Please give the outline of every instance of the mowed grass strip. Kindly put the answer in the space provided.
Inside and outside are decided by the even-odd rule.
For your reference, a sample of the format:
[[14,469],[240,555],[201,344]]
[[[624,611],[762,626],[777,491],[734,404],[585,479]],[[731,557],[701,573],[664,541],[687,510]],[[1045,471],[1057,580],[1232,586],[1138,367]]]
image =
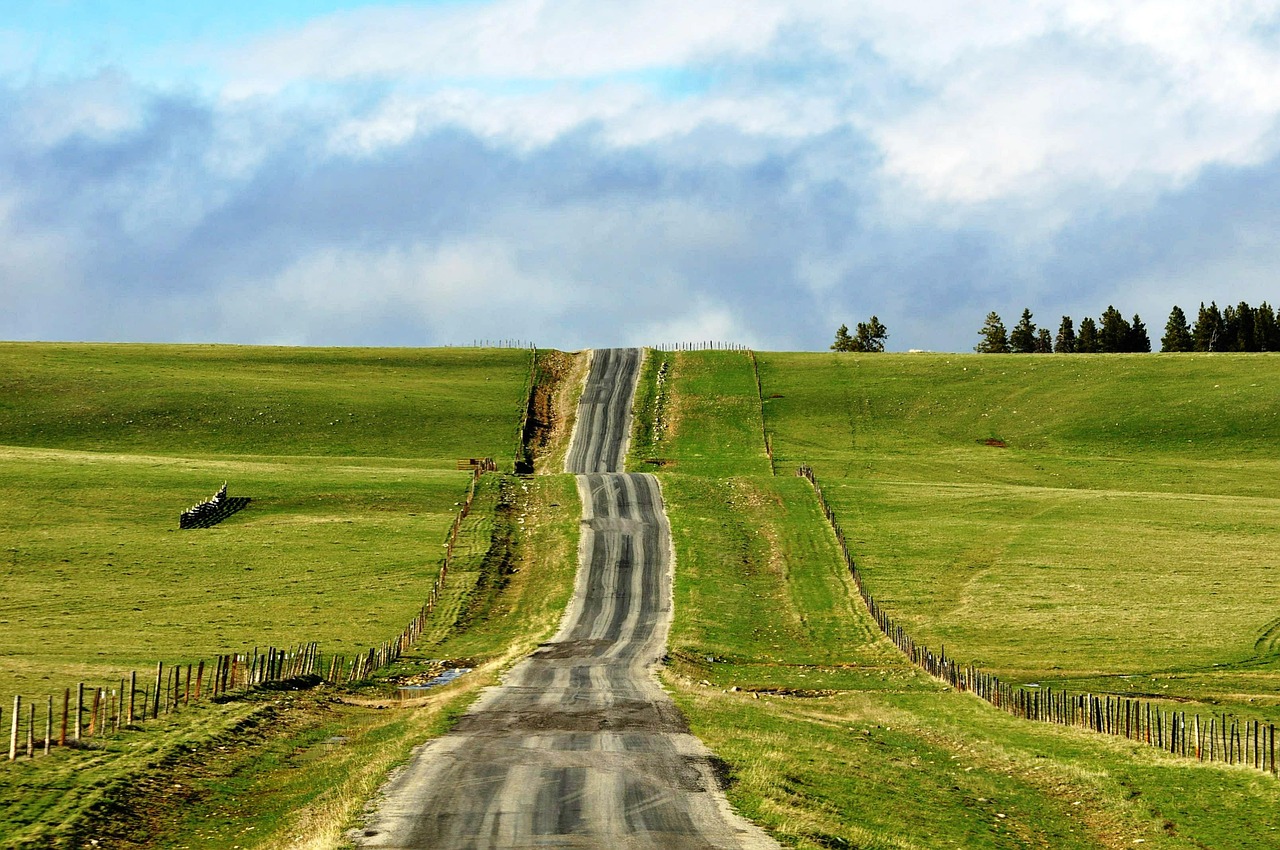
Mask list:
[[[663,473],[661,480],[676,543],[675,604],[678,614],[668,645],[673,660],[715,684],[730,683],[749,688],[800,687],[811,689],[908,688],[929,687],[887,641],[877,640],[874,624],[858,610],[862,604],[848,574],[836,561],[833,537],[824,525],[810,489],[804,480],[763,477],[724,480]],[[798,564],[790,552],[815,553],[809,563]],[[775,611],[777,615],[761,619],[760,610]]]
[[[631,461],[631,469],[650,472],[654,467],[643,462],[657,458],[664,462],[661,467],[688,474],[722,476],[769,473],[769,462],[765,450],[763,426],[751,359],[746,351],[669,352],[650,352],[648,356],[653,364],[664,358],[670,363],[667,378],[668,386],[679,386],[681,391],[669,393],[664,409],[667,439],[652,440],[643,426],[653,414],[655,398],[652,388],[657,369],[645,369],[644,384],[637,389],[636,415],[645,419],[633,422],[633,435],[639,436]],[[642,457],[636,452],[653,453],[655,458]],[[680,439],[669,439],[678,432]]]

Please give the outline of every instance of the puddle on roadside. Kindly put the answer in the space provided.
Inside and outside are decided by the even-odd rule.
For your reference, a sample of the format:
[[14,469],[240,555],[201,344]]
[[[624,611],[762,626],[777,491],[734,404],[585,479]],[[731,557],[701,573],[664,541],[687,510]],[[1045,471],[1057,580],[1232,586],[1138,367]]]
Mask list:
[[398,690],[402,699],[419,695],[424,692],[447,684],[467,673],[471,672],[473,668],[467,667],[448,668],[421,684],[405,685],[398,686]]

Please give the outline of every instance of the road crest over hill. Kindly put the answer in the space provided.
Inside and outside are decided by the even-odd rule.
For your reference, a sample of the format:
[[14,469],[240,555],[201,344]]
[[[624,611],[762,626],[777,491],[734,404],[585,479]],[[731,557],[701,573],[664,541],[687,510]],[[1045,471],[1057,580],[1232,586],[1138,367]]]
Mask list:
[[612,350],[595,351],[565,469],[576,474],[584,516],[575,593],[557,635],[510,671],[502,685],[487,692],[450,734],[419,749],[410,765],[391,782],[361,838],[362,846],[385,848],[491,848],[572,847],[625,848],[772,848],[778,845],[731,811],[718,787],[707,754],[651,673],[663,653],[671,619],[671,536],[657,480],[651,474],[621,474],[641,351]]

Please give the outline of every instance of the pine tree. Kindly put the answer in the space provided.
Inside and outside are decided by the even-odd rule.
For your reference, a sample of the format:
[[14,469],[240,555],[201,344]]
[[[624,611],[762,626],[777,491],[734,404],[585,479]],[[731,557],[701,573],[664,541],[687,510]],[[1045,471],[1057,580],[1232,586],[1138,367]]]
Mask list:
[[1035,353],[1053,353],[1053,341],[1050,332],[1048,328],[1040,328],[1037,332],[1035,347]]
[[1248,303],[1241,301],[1236,308],[1236,326],[1231,337],[1234,341],[1233,350],[1248,352],[1256,352],[1260,350],[1256,345],[1255,335],[1256,311]]
[[858,351],[871,352],[883,352],[888,335],[887,329],[880,321],[874,314],[867,323],[858,323],[856,331],[855,343]]
[[1070,316],[1063,316],[1055,341],[1054,351],[1057,353],[1073,353],[1076,349],[1076,336],[1072,320]]
[[1280,351],[1280,324],[1272,307],[1265,300],[1257,308],[1254,327],[1257,351]]
[[974,350],[980,353],[1008,353],[1010,349],[1007,331],[1000,316],[993,310],[987,316],[983,326],[979,331],[980,341]]
[[847,324],[842,324],[837,330],[835,334],[835,340],[829,349],[838,352],[850,352],[855,350],[854,345],[854,339],[850,336]]
[[1110,304],[1102,316],[1100,327],[1098,331],[1098,350],[1104,353],[1117,353],[1126,351],[1131,328],[1129,324],[1115,307]]
[[1222,311],[1221,331],[1218,344],[1214,350],[1227,352],[1238,350],[1237,346],[1239,331],[1239,318],[1235,306],[1227,305]]
[[1223,343],[1222,336],[1222,315],[1214,301],[1208,308],[1201,302],[1196,322],[1192,329],[1193,345],[1195,351],[1206,352],[1221,351]]
[[1166,352],[1189,352],[1193,350],[1193,341],[1188,323],[1185,314],[1181,308],[1175,305],[1172,309],[1161,342],[1161,351]]
[[1097,325],[1091,317],[1084,317],[1080,322],[1079,331],[1075,343],[1074,351],[1078,353],[1093,353],[1099,350]]
[[1009,344],[1012,351],[1016,353],[1033,353],[1035,349],[1036,326],[1032,321],[1032,314],[1029,308],[1024,308],[1020,320],[1009,335]]
[[1127,340],[1126,351],[1140,353],[1149,353],[1152,347],[1148,332],[1139,315],[1135,313],[1130,328]]

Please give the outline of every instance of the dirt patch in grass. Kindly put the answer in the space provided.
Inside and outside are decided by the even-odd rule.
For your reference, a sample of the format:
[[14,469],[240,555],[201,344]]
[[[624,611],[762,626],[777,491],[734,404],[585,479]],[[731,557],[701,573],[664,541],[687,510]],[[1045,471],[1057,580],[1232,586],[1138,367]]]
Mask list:
[[774,696],[801,698],[818,698],[835,696],[839,691],[828,689],[806,689],[786,687],[772,688],[759,688],[749,687],[742,690],[750,693]]
[[552,446],[558,431],[563,430],[564,412],[560,403],[562,385],[573,369],[574,357],[558,350],[538,351],[534,368],[533,385],[530,390],[523,432],[521,438],[521,457],[516,464],[516,473],[533,474],[538,458]]

